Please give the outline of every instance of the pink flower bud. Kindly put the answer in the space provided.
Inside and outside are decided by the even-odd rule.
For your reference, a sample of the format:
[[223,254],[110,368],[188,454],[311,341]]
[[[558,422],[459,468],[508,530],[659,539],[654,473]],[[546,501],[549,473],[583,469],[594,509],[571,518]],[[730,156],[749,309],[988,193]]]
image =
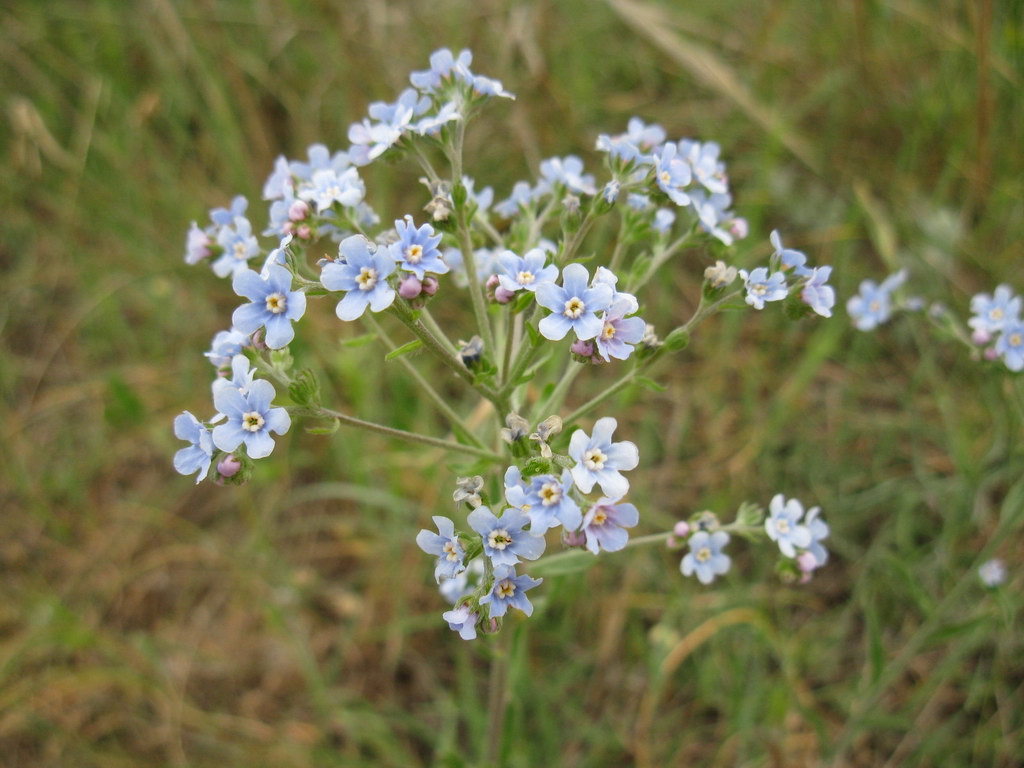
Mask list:
[[737,218],[730,220],[727,226],[731,234],[737,239],[742,239],[746,238],[749,232],[749,226],[747,220],[741,217],[737,217]]
[[295,226],[294,222],[290,221],[283,222],[282,229],[283,233],[287,235],[294,234],[295,230]]
[[514,297],[516,292],[509,291],[499,285],[494,291],[494,297],[496,302],[500,304],[508,304]]
[[217,471],[221,477],[228,478],[232,477],[238,473],[242,466],[241,461],[232,454],[227,454],[217,463]]
[[687,538],[690,532],[690,526],[688,522],[684,521],[678,521],[673,528],[673,534],[677,537],[683,539]]
[[586,358],[591,358],[594,354],[594,344],[590,341],[582,341],[578,339],[571,345],[570,350],[571,354]]
[[301,221],[307,218],[309,214],[309,206],[305,201],[297,200],[290,205],[288,212],[289,219],[296,222]]
[[817,566],[816,558],[809,552],[801,552],[796,559],[796,563],[800,571],[806,574],[814,570]]
[[583,547],[586,543],[586,539],[585,534],[581,531],[564,531],[562,538],[563,544],[567,547]]
[[431,276],[426,276],[422,282],[422,289],[425,294],[429,296],[435,295],[439,287],[439,281],[435,278]]
[[497,287],[500,283],[498,276],[495,274],[491,274],[487,279],[485,286],[488,289],[493,289]]
[[666,540],[666,547],[670,549],[674,549],[679,546],[679,542],[674,536],[670,534]]
[[413,275],[407,275],[400,283],[398,292],[401,297],[408,300],[418,297],[422,291],[423,286],[420,280]]
[[312,238],[312,229],[308,225],[304,224],[298,227],[296,231],[296,235],[301,239],[307,240]]
[[999,354],[995,347],[988,347],[984,352],[984,356],[987,360],[992,361],[999,359]]
[[977,329],[973,331],[971,338],[973,342],[979,346],[983,346],[987,344],[991,341],[991,335],[986,329]]

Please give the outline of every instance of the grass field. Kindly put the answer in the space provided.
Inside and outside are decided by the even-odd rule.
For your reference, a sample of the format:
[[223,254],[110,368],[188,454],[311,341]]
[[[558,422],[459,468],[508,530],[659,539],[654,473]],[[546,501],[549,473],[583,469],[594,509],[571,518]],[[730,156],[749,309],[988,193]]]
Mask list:
[[[633,113],[663,124],[671,135],[718,140],[729,163],[737,207],[764,252],[773,226],[818,262],[832,264],[841,305],[861,280],[907,266],[915,291],[965,312],[971,294],[1005,280],[1024,292],[1024,105],[1024,7],[1017,3],[898,0],[848,3],[614,0],[435,2],[13,0],[0,9],[0,130],[5,172],[0,175],[2,506],[0,544],[0,766],[93,766],[475,766],[487,734],[487,664],[498,643],[508,644],[510,702],[501,763],[508,766],[1015,766],[1024,764],[1022,380],[979,367],[956,345],[937,341],[921,318],[903,318],[871,335],[855,332],[842,311],[832,321],[789,323],[779,313],[718,315],[658,378],[668,389],[623,395],[615,411],[642,448],[632,499],[641,509],[640,535],[663,530],[698,508],[728,509],[782,492],[823,506],[832,528],[833,561],[806,587],[780,585],[767,557],[737,556],[732,574],[710,589],[678,574],[678,553],[643,549],[601,559],[600,567],[547,579],[533,619],[509,622],[500,637],[465,645],[437,619],[443,607],[414,534],[448,504],[453,474],[446,455],[344,430],[328,438],[292,431],[244,488],[196,487],[172,471],[174,414],[207,409],[210,366],[201,354],[237,303],[223,282],[180,259],[188,223],[240,192],[255,202],[276,154],[299,156],[314,140],[344,149],[346,128],[374,100],[389,99],[437,46],[472,47],[481,71],[502,79],[519,100],[491,108],[469,135],[467,171],[502,197],[544,157],[578,151],[593,165],[596,134],[620,131]],[[295,354],[320,357],[335,404],[366,419],[441,435],[445,426],[379,348],[340,343],[359,332],[320,310],[305,317]],[[419,209],[424,202],[415,167],[374,165],[364,174],[374,205],[385,217]],[[666,324],[690,315],[704,262],[678,262],[646,297]],[[1010,579],[998,592],[982,587],[976,566],[993,555],[1006,560]],[[575,403],[609,383],[602,371],[575,389]]]

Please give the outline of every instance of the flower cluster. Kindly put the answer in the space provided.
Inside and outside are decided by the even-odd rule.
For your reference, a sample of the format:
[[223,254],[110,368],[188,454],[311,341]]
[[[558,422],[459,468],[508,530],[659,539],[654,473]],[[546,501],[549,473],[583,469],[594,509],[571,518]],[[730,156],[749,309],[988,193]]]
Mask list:
[[[599,136],[600,173],[575,155],[546,158],[532,180],[517,182],[503,201],[463,172],[465,126],[486,106],[515,98],[496,80],[473,72],[471,52],[441,49],[392,102],[375,102],[348,131],[349,146],[340,152],[315,143],[301,161],[279,156],[262,190],[267,207],[266,247],[255,234],[244,196],[212,212],[206,229],[193,223],[186,237],[186,263],[209,262],[240,298],[228,329],[217,332],[206,355],[217,371],[212,389],[213,415],[205,422],[186,412],[174,419],[174,434],[186,443],[173,460],[179,473],[236,485],[249,478],[254,460],[269,456],[294,419],[306,420],[309,433],[328,434],[344,426],[444,449],[476,462],[452,495],[457,510],[469,509],[463,526],[440,514],[415,540],[434,559],[434,576],[452,606],[443,619],[465,639],[496,631],[511,607],[528,615],[534,610],[529,593],[542,582],[523,571],[541,573],[542,559],[613,552],[653,540],[629,535],[640,522],[625,473],[639,466],[637,445],[615,440],[616,418],[598,418],[589,433],[578,426],[619,392],[635,384],[658,387],[647,375],[654,366],[685,347],[698,325],[720,311],[784,302],[789,317],[830,316],[835,300],[828,266],[810,267],[804,253],[786,248],[774,231],[768,266],[741,269],[745,256],[729,251],[748,235],[748,223],[734,212],[726,167],[717,143],[686,138],[670,142],[664,128],[632,117],[624,134]],[[452,440],[373,423],[325,406],[317,372],[297,366],[292,347],[299,323],[320,298],[343,323],[358,323],[414,376],[419,393],[450,423]],[[693,317],[659,336],[640,298],[662,269],[686,252],[708,250],[723,257],[704,264],[704,280]],[[827,529],[817,512],[778,497],[761,534],[776,540],[793,573],[805,575],[824,564]],[[729,569],[729,532],[751,534],[756,508],[742,507],[738,527],[720,526],[709,512],[676,526],[672,540],[689,546],[681,570],[707,584]],[[369,204],[363,169],[383,158],[416,162],[425,176],[422,211],[398,211],[381,218]],[[607,370],[618,379],[562,418],[560,413],[579,374],[593,382]],[[619,220],[613,246],[583,249],[589,235],[612,213]],[[464,386],[473,402],[437,390],[438,370]],[[461,415],[486,400],[498,419],[472,425]],[[449,301],[443,318],[462,317],[451,337],[430,312],[436,302]],[[551,530],[559,528],[563,554],[550,554]],[[419,373],[423,360],[435,361],[437,369]],[[406,336],[393,343],[386,323]]]

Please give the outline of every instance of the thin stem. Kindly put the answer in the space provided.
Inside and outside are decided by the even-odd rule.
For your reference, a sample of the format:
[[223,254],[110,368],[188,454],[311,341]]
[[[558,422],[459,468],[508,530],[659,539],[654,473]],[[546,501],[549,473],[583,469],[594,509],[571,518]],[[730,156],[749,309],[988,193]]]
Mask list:
[[620,224],[614,248],[609,265],[609,269],[613,272],[617,271],[625,254],[626,244],[624,237],[626,228],[626,216],[620,213]]
[[550,395],[543,402],[539,403],[534,414],[535,421],[539,421],[549,415],[556,413],[561,407],[569,388],[574,380],[582,371],[586,364],[580,364],[570,358],[567,369]]
[[421,148],[415,141],[411,144],[418,161],[431,182],[436,182],[440,180],[440,177],[433,167],[429,160],[423,152]]
[[538,241],[544,225],[559,201],[553,194],[548,203],[540,213],[532,218],[526,240],[524,244],[524,250],[530,249],[533,243]]
[[[542,573],[545,568],[573,559],[582,559],[595,556],[587,550],[574,549],[543,557],[530,566],[531,573]],[[651,534],[641,537],[631,538],[627,543],[624,549],[638,548],[666,542],[672,534],[668,532],[663,533]]]
[[629,292],[636,292],[648,282],[662,265],[686,245],[694,234],[692,230],[682,235],[676,240],[661,251],[656,251],[653,259],[646,272],[638,281],[635,285],[629,285]]
[[[410,361],[405,356],[401,356],[396,359],[415,381],[421,390],[434,404],[460,434],[475,445],[483,450],[486,446],[476,436],[471,429]],[[390,351],[394,351],[397,347],[371,313],[364,313],[363,318]]]
[[340,412],[324,408],[320,408],[319,415],[338,420],[341,424],[385,435],[397,439],[431,446],[454,452],[460,452],[501,464],[507,463],[507,458],[487,450],[443,439],[426,436],[356,418]]
[[505,316],[506,322],[506,332],[502,364],[500,369],[502,386],[506,383],[511,363],[512,354],[517,334],[517,330],[521,327],[522,319],[522,314],[516,314],[514,318],[509,316],[507,312]]
[[496,647],[492,649],[488,687],[488,708],[489,716],[484,765],[493,768],[500,766],[506,714],[508,702],[508,678],[509,644],[511,640],[511,631],[499,632]]
[[630,371],[617,381],[576,409],[562,420],[566,424],[572,424],[616,394],[632,384],[638,372],[643,366],[638,366]]
[[429,311],[428,307],[423,307],[420,311],[420,316],[424,324],[437,338],[446,349],[452,354],[456,354],[458,350],[456,346],[448,337]]

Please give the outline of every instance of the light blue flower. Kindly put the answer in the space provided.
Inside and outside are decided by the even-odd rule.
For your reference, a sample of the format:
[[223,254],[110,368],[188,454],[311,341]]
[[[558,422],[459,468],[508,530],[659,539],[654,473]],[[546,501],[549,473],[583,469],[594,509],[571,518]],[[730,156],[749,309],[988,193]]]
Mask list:
[[217,276],[224,277],[244,271],[248,269],[248,261],[258,255],[260,251],[257,239],[253,236],[250,222],[245,217],[239,216],[233,220],[232,226],[224,226],[218,231],[217,242],[224,252],[212,264],[212,269]]
[[497,274],[501,287],[510,292],[521,290],[533,292],[537,290],[538,286],[546,282],[554,282],[558,275],[558,268],[553,264],[544,265],[547,259],[545,251],[539,248],[533,248],[521,257],[509,250],[505,251],[497,258],[502,270]]
[[476,587],[482,580],[485,571],[484,558],[475,558],[469,563],[468,567],[451,578],[442,578],[438,588],[443,598],[453,605],[457,604],[460,599],[473,593]]
[[626,137],[643,152],[649,153],[657,149],[666,139],[666,133],[663,127],[655,123],[645,124],[643,120],[635,116],[628,121]]
[[184,259],[187,264],[195,265],[212,254],[211,248],[217,243],[211,235],[212,227],[206,230],[200,229],[195,221],[193,221],[187,234],[186,247]]
[[290,162],[281,154],[276,158],[274,168],[264,185],[263,194],[263,200],[276,200],[289,194],[293,194],[293,180]]
[[596,148],[626,162],[636,161],[643,162],[650,162],[650,153],[655,150],[665,141],[666,135],[664,129],[660,126],[655,124],[647,125],[638,117],[634,117],[629,120],[627,132],[616,136],[600,135],[597,141]]
[[527,181],[519,181],[514,184],[510,197],[498,203],[494,207],[495,212],[504,218],[509,219],[518,214],[521,210],[525,210],[541,192],[534,189]]
[[445,262],[437,246],[441,243],[442,235],[436,235],[432,225],[426,223],[417,228],[411,215],[406,215],[403,220],[395,220],[395,229],[398,235],[398,240],[389,246],[390,255],[402,270],[414,273],[418,279],[422,280],[426,273],[443,274],[449,272],[449,267]]
[[494,193],[493,188],[488,186],[477,192],[475,190],[475,183],[473,179],[467,176],[462,176],[462,182],[466,190],[468,202],[475,206],[478,214],[487,212],[493,203]]
[[759,267],[748,273],[746,270],[740,270],[739,274],[744,279],[747,292],[745,299],[747,304],[759,310],[763,309],[765,302],[779,301],[785,299],[788,294],[788,290],[785,279],[785,275],[781,272],[772,273],[769,277],[767,268]]
[[540,166],[541,180],[538,185],[538,191],[542,190],[541,194],[552,191],[559,184],[572,193],[592,195],[596,194],[595,180],[592,175],[584,173],[583,161],[575,155],[570,155],[563,158],[555,157],[549,158],[541,162]]
[[289,344],[294,337],[293,323],[302,317],[306,308],[306,297],[303,292],[291,290],[292,276],[288,269],[273,263],[268,269],[269,275],[265,280],[257,273],[249,269],[236,273],[233,282],[234,293],[249,299],[251,303],[242,305],[235,310],[232,317],[232,324],[244,333],[251,334],[261,327],[266,329],[266,345],[272,349],[279,349]]
[[690,192],[691,205],[698,218],[698,223],[703,230],[726,245],[732,245],[735,237],[739,236],[733,224],[736,220],[735,214],[730,210],[731,196],[727,193],[718,193],[709,195],[699,188]]
[[801,290],[801,299],[806,304],[817,314],[824,317],[832,317],[832,308],[835,304],[835,292],[833,288],[826,284],[830,277],[832,269],[829,265],[811,269],[808,277]]
[[627,529],[635,526],[639,520],[638,509],[632,503],[623,503],[603,496],[588,511],[582,523],[587,549],[596,555],[601,549],[608,552],[619,551],[626,546],[629,536]]
[[235,327],[229,330],[216,333],[211,344],[211,349],[204,354],[216,368],[224,368],[232,362],[233,357],[241,353],[242,349],[251,345],[250,337]]
[[726,532],[719,530],[709,534],[705,531],[698,531],[689,538],[689,553],[682,559],[680,567],[683,575],[688,576],[695,574],[700,582],[705,585],[713,582],[716,576],[725,574],[731,566],[731,558],[722,551],[729,540],[729,536]]
[[178,439],[188,441],[190,445],[177,451],[174,457],[174,467],[177,472],[184,475],[197,474],[196,483],[200,483],[207,475],[212,461],[213,447],[213,441],[210,431],[189,412],[185,411],[174,419],[174,434]]
[[812,539],[810,530],[800,522],[804,514],[803,505],[796,499],[786,500],[782,494],[777,494],[772,499],[769,506],[769,514],[765,521],[765,529],[770,539],[777,542],[780,550],[786,557],[796,558],[796,548],[806,549],[810,546]]
[[677,156],[678,148],[676,144],[670,142],[664,145],[658,153],[654,154],[654,171],[656,184],[676,205],[683,206],[689,205],[690,197],[683,189],[692,182],[692,171],[690,165]]
[[233,452],[244,443],[249,457],[256,459],[266,457],[272,453],[275,443],[270,433],[285,434],[290,426],[290,416],[285,408],[270,406],[277,392],[269,381],[258,379],[253,382],[247,393],[243,394],[233,387],[219,389],[214,396],[214,404],[218,412],[226,416],[227,421],[215,427],[212,434],[214,444],[222,451]]
[[505,90],[502,85],[501,81],[480,75],[474,75],[471,82],[471,88],[475,94],[487,97],[500,97],[515,100],[515,95]]
[[530,533],[540,536],[556,525],[561,524],[568,530],[575,530],[580,526],[582,515],[578,505],[570,494],[573,484],[572,474],[568,469],[564,469],[560,478],[551,474],[538,475],[531,478],[527,484],[522,481],[517,467],[510,467],[505,476],[506,498],[509,504],[528,515],[530,522]]
[[792,249],[785,248],[783,244],[778,230],[773,230],[770,234],[770,241],[774,249],[774,257],[779,259],[784,269],[788,269],[793,268],[796,274],[801,276],[809,274],[810,269],[806,267],[807,257],[803,252]]
[[255,378],[256,369],[250,367],[249,359],[243,354],[237,354],[231,360],[231,377],[220,376],[213,381],[212,388],[214,396],[219,388],[234,388],[244,394],[249,390]]
[[625,314],[632,314],[639,310],[639,304],[635,296],[617,289],[618,280],[618,276],[608,268],[601,266],[596,269],[592,283],[592,287],[602,284],[609,286],[612,290],[611,306],[626,301],[630,309]]
[[856,328],[863,331],[868,331],[872,330],[889,319],[892,312],[892,292],[897,288],[902,285],[906,278],[906,270],[900,270],[884,280],[881,285],[877,285],[871,280],[862,281],[859,288],[859,294],[850,298],[847,303],[847,310],[854,322]]
[[307,153],[308,162],[296,161],[291,161],[289,165],[291,174],[301,181],[310,181],[315,173],[320,170],[331,170],[338,174],[344,172],[351,164],[348,154],[342,151],[335,152],[333,156],[325,145],[318,143],[308,146]]
[[456,103],[452,102],[448,102],[441,107],[435,114],[425,116],[411,126],[411,130],[419,135],[432,136],[438,134],[441,128],[450,122],[456,121],[462,119],[462,115]]
[[602,190],[602,196],[606,203],[611,205],[615,203],[620,193],[621,185],[618,181],[614,179],[606,183]]
[[352,145],[349,150],[349,159],[354,165],[364,166],[382,155],[402,138],[406,132],[412,129],[414,119],[424,114],[431,107],[429,98],[421,96],[413,89],[406,89],[394,103],[376,102],[369,106],[369,117],[351,125],[348,131],[348,138]]
[[362,316],[368,305],[373,312],[380,312],[392,305],[396,295],[394,290],[388,283],[387,278],[395,269],[396,264],[388,249],[380,247],[371,252],[369,240],[360,235],[353,235],[341,241],[339,247],[340,261],[326,263],[322,268],[321,282],[329,291],[346,291],[346,296],[337,304],[336,313],[339,318],[346,321],[354,320]]
[[530,519],[520,509],[506,508],[499,519],[485,506],[479,506],[468,515],[468,521],[472,529],[481,535],[484,554],[489,557],[495,566],[517,564],[521,559],[535,560],[543,553],[545,546],[545,539],[524,530]]
[[1005,364],[1011,371],[1018,372],[1024,369],[1024,322],[1017,320],[1005,324],[994,346],[996,353],[1002,357]]
[[[499,252],[495,250],[484,248],[479,248],[474,251],[477,275],[480,283],[484,284],[492,274],[496,273],[501,268],[498,262]],[[443,259],[450,268],[458,285],[465,288],[468,284],[468,279],[465,269],[464,258],[461,250],[454,248],[446,248],[443,254]]]
[[660,208],[656,210],[652,224],[653,229],[660,234],[667,234],[671,229],[676,219],[676,215],[671,209],[665,208]]
[[810,532],[811,542],[806,548],[815,559],[815,568],[824,566],[828,560],[828,550],[820,543],[830,535],[829,526],[820,518],[821,508],[816,506],[808,510],[804,519],[804,524]]
[[694,177],[710,194],[725,194],[729,188],[724,164],[719,160],[720,148],[718,144],[713,142],[700,142],[684,139],[678,142],[678,155],[690,165]]
[[473,76],[469,68],[472,62],[472,53],[468,50],[462,50],[456,59],[448,48],[442,48],[430,55],[430,69],[411,73],[410,82],[416,88],[425,93],[432,93],[438,90],[444,84],[451,79],[458,78],[464,82],[470,82]]
[[980,566],[978,570],[979,578],[986,587],[993,588],[1000,586],[1005,583],[1007,574],[1005,565],[1002,560],[995,558],[987,561]]
[[233,198],[229,208],[218,207],[210,211],[210,217],[213,223],[218,227],[227,227],[232,225],[237,217],[244,217],[248,204],[247,199],[240,195]]
[[539,322],[539,330],[546,339],[557,341],[563,339],[570,330],[574,331],[578,339],[587,340],[596,337],[601,331],[603,324],[596,313],[609,307],[612,300],[613,290],[603,282],[588,288],[589,273],[583,265],[575,263],[565,267],[562,273],[563,286],[550,282],[543,282],[535,292],[538,304],[553,312]]
[[635,469],[639,461],[637,445],[629,441],[611,442],[618,421],[611,417],[604,417],[595,422],[592,435],[588,436],[583,430],[576,430],[571,437],[568,454],[577,463],[571,470],[577,487],[584,493],[590,493],[595,484],[599,485],[605,496],[616,499],[622,498],[628,492],[629,482],[620,472]]
[[635,345],[643,338],[646,328],[646,322],[637,316],[626,317],[637,310],[635,299],[631,296],[625,294],[612,304],[602,317],[602,329],[595,339],[598,352],[606,362],[613,358],[625,361],[632,353]]
[[1008,285],[998,285],[993,295],[977,293],[971,300],[971,310],[974,315],[968,322],[972,329],[989,333],[994,333],[1003,329],[1007,324],[1011,324],[1019,320],[1022,304],[1022,297],[1015,296]]
[[359,175],[357,169],[353,167],[343,171],[340,175],[329,169],[315,171],[312,177],[310,185],[303,188],[299,195],[301,199],[316,203],[318,214],[330,210],[335,203],[343,207],[354,207],[362,201],[365,195],[365,185]]
[[425,529],[421,530],[415,539],[417,544],[425,553],[438,557],[435,569],[435,579],[439,584],[442,578],[451,579],[466,569],[464,561],[465,551],[455,532],[453,521],[443,516],[434,516],[432,519],[438,530],[437,534]]
[[646,210],[652,206],[649,195],[638,193],[630,193],[627,198],[627,205],[631,208],[637,211],[642,211]]
[[479,614],[471,610],[468,604],[464,604],[443,613],[442,617],[448,624],[450,629],[459,633],[460,637],[464,640],[471,640],[476,639],[477,635],[476,626],[479,620]]
[[490,592],[479,600],[480,605],[489,604],[489,618],[503,617],[506,613],[509,607],[517,608],[527,616],[531,616],[534,608],[525,593],[542,583],[543,579],[534,579],[526,575],[517,576],[514,567],[497,565],[494,569],[493,584]]

